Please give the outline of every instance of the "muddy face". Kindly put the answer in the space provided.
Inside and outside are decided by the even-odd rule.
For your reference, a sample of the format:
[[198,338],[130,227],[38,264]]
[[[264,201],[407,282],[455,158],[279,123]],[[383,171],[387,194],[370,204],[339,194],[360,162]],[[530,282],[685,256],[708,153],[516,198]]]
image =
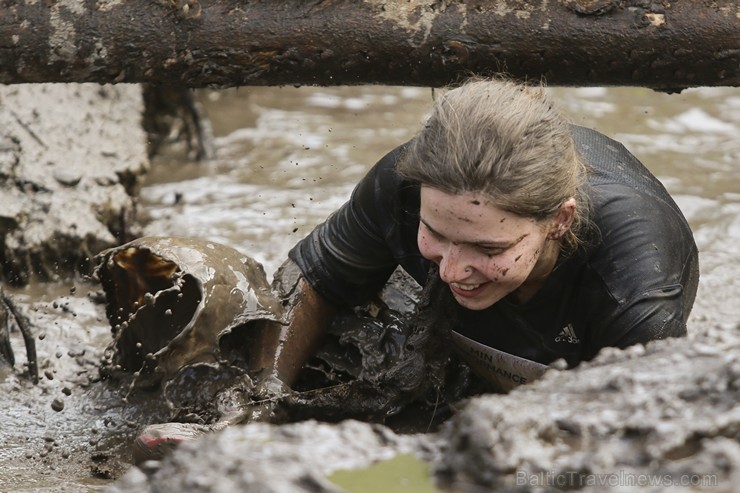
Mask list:
[[180,372],[192,372],[192,366],[205,364],[230,374],[247,371],[250,336],[270,324],[278,324],[281,317],[280,305],[270,289],[261,265],[252,259],[226,246],[195,239],[167,237],[145,237],[117,248],[106,250],[97,257],[96,274],[106,294],[106,313],[113,330],[114,340],[106,352],[106,363],[111,369],[135,373],[137,386],[151,386],[178,378]]

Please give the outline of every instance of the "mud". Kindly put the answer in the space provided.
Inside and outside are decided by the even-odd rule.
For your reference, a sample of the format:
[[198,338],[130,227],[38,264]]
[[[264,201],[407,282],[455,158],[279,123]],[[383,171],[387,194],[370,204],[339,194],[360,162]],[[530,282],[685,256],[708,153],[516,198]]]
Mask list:
[[3,266],[0,277],[13,284],[22,285],[34,280],[59,280],[74,274],[89,272],[93,255],[105,248],[118,244],[135,233],[131,230],[135,209],[132,195],[137,193],[141,176],[148,168],[146,137],[141,125],[143,106],[140,86],[130,85],[102,86],[94,84],[22,84],[11,86],[0,86],[0,238],[0,262]]
[[427,443],[424,436],[396,435],[385,428],[357,421],[348,420],[335,425],[312,421],[280,426],[261,424],[229,428],[220,433],[207,436],[197,441],[181,445],[173,456],[162,463],[145,463],[142,469],[135,469],[105,491],[112,493],[137,491],[142,493],[196,491],[222,492],[253,491],[264,493],[290,492],[339,493],[344,491],[327,480],[326,476],[338,470],[361,468],[378,461],[387,460],[401,453],[414,453],[426,457],[433,456],[435,448]]
[[[377,298],[364,305],[340,311],[333,321],[325,341],[300,374],[289,392],[261,396],[257,383],[262,368],[252,362],[270,360],[272,348],[259,346],[263,334],[282,330],[283,308],[295,302],[300,271],[294,263],[286,262],[269,285],[262,264],[234,249],[214,242],[180,237],[144,237],[96,255],[95,277],[100,280],[105,295],[106,313],[113,330],[113,340],[106,350],[100,373],[107,377],[134,376],[129,394],[141,388],[160,393],[170,412],[170,421],[209,425],[215,429],[259,417],[259,421],[288,422],[314,418],[326,421],[359,418],[369,421],[418,423],[423,414],[430,415],[424,421],[435,421],[427,403],[432,401],[440,417],[450,401],[457,401],[474,387],[470,369],[448,354],[446,334],[454,323],[445,307],[454,300],[436,282],[423,289],[399,268]],[[414,419],[403,418],[404,414],[414,414]]]
[[606,350],[592,362],[568,371],[552,369],[539,381],[506,394],[471,398],[436,434],[395,434],[388,427],[347,420],[335,425],[310,421],[289,425],[252,424],[234,427],[181,446],[161,463],[151,462],[130,472],[107,491],[174,492],[178,491],[211,492],[245,491],[278,492],[341,492],[325,478],[337,469],[363,469],[378,461],[410,452],[430,464],[439,491],[478,493],[484,491],[626,491],[733,491],[740,474],[740,377],[738,325],[714,328],[688,339],[665,340],[625,350]]
[[[264,323],[278,325],[282,317],[282,306],[271,290],[262,266],[246,255],[218,243],[189,238],[173,237],[143,237],[118,247],[101,252],[96,258],[95,277],[99,279],[106,295],[106,313],[113,330],[113,341],[104,365],[135,373],[135,385],[149,387],[175,379],[177,373],[190,366],[202,364],[246,370],[238,364],[245,361],[250,332],[262,331]],[[228,338],[239,339],[241,348],[235,349],[224,341]]]
[[[374,462],[410,452],[430,465],[440,489],[459,492],[498,491],[604,490],[635,491],[634,481],[652,481],[643,491],[733,491],[738,479],[738,353],[738,221],[737,136],[740,108],[737,92],[716,89],[671,96],[633,90],[587,88],[555,91],[563,106],[577,116],[576,122],[597,128],[624,141],[661,177],[692,223],[701,252],[702,281],[686,339],[653,344],[644,350],[608,351],[595,362],[567,372],[551,371],[540,381],[505,395],[483,396],[444,410],[431,401],[408,435],[402,427],[346,421],[331,425],[314,421],[280,425],[254,424],[233,427],[181,446],[169,459],[131,467],[131,440],[148,424],[168,420],[170,411],[159,392],[138,391],[124,401],[130,382],[100,380],[99,366],[112,337],[100,286],[80,277],[64,277],[57,283],[4,288],[28,319],[36,340],[41,380],[34,386],[28,376],[21,335],[13,326],[8,337],[16,352],[15,366],[0,365],[4,408],[0,445],[0,491],[234,491],[240,488],[261,491],[337,491],[324,477],[337,469],[363,468]],[[200,164],[165,157],[151,172],[142,199],[150,220],[143,226],[150,234],[176,234],[224,242],[260,259],[271,274],[294,242],[344,200],[367,166],[388,150],[389,143],[406,140],[429,104],[429,91],[403,88],[364,87],[351,89],[266,89],[203,94],[214,121],[220,159]],[[429,421],[429,413],[455,412],[440,428]]]
[[653,491],[734,491],[740,475],[740,376],[738,325],[731,324],[706,331],[688,339],[665,340],[623,350],[605,350],[594,360],[573,371],[552,371],[534,385],[524,387],[508,395],[477,398],[456,415],[439,437],[446,445],[442,459],[436,463],[438,476],[455,490],[463,490],[470,484],[490,490],[535,489],[535,487],[584,491],[602,491],[606,485],[621,491],[631,491],[642,485]]
[[15,367],[0,363],[3,397],[2,444],[0,448],[0,490],[17,492],[96,491],[130,468],[130,445],[142,424],[166,419],[166,409],[162,402],[148,394],[136,395],[127,403],[123,401],[129,381],[113,383],[101,380],[99,371],[104,349],[111,339],[111,330],[106,320],[99,285],[79,280],[50,285],[30,284],[23,288],[6,289],[28,320],[35,338],[40,377],[38,384],[33,383],[27,372],[27,362],[22,351],[22,338],[16,329],[11,331],[10,340],[16,350]]

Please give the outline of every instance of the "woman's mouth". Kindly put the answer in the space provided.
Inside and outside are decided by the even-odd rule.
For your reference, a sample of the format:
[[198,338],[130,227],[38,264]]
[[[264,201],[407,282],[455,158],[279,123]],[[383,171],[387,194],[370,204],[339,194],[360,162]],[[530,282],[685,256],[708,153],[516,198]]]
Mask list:
[[467,284],[463,283],[451,282],[449,285],[454,294],[458,296],[467,298],[474,297],[481,293],[485,288],[488,283]]

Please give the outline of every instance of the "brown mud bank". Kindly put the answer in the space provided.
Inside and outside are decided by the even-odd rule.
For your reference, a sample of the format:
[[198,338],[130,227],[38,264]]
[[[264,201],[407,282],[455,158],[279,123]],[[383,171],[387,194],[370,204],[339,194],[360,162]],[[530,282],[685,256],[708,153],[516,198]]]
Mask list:
[[133,196],[137,193],[140,179],[148,168],[146,135],[142,127],[143,102],[140,87],[131,85],[103,86],[92,84],[29,84],[12,86],[0,86],[0,239],[0,278],[12,284],[23,285],[35,279],[40,281],[59,280],[79,272],[89,272],[93,255],[104,248],[118,244],[131,236],[135,209]]
[[[4,329],[9,336],[4,357],[0,357],[0,390],[2,394],[2,424],[0,434],[0,491],[55,491],[63,487],[77,492],[98,488],[123,471],[129,457],[127,452],[113,465],[110,456],[118,457],[118,442],[113,437],[129,435],[148,412],[122,410],[120,392],[100,383],[98,368],[103,349],[110,338],[110,329],[101,318],[95,285],[85,280],[97,252],[134,235],[135,198],[141,177],[148,169],[146,134],[142,127],[143,99],[139,85],[102,86],[95,84],[24,84],[0,87],[0,286],[19,313],[8,315]],[[17,328],[20,320],[26,320],[32,336],[30,341],[21,337]],[[38,367],[39,382],[34,385],[28,371]],[[36,348],[36,355],[24,352],[23,346]]]

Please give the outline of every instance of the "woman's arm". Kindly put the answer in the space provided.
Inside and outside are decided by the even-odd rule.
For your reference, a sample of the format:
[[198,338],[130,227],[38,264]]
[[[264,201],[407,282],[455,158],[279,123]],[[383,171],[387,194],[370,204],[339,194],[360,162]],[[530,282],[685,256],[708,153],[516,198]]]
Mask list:
[[288,386],[292,386],[295,382],[302,367],[317,350],[327,331],[332,319],[337,309],[317,293],[302,276],[298,283],[295,302],[289,311],[287,318],[287,325],[282,328],[273,360],[273,374]]
[[276,275],[275,287],[287,311],[284,317],[284,325],[270,324],[264,328],[254,346],[250,360],[250,369],[264,384],[291,387],[295,382],[302,367],[317,350],[327,331],[330,323],[336,311],[336,307],[325,299],[307,282],[294,262],[289,260],[281,268]]
[[[409,245],[416,249],[416,225],[402,227],[404,218],[413,217],[409,210],[418,207],[418,203],[409,205],[401,200],[402,196],[418,199],[418,188],[415,196],[410,189],[402,193],[403,181],[395,172],[395,164],[400,152],[399,147],[389,153],[374,166],[355,188],[349,201],[290,250],[288,261],[276,273],[273,285],[287,310],[286,325],[265,330],[255,350],[260,354],[250,359],[252,372],[264,371],[263,376],[290,386],[294,384],[302,367],[318,348],[338,307],[357,305],[364,302],[380,290],[399,263],[398,257],[405,258],[409,256]],[[426,274],[426,267],[417,271]],[[412,256],[415,261],[421,256]]]

